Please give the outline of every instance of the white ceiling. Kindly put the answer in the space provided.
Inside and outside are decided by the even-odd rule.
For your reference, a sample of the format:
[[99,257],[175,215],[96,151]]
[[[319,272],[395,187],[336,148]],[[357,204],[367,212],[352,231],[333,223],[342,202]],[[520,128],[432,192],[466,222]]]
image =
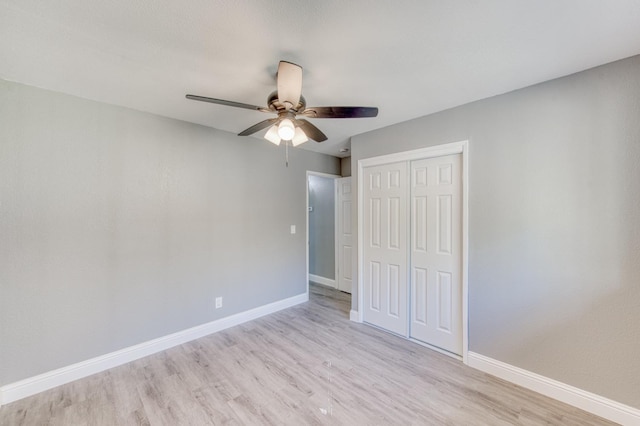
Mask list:
[[[184,95],[189,93],[266,106],[266,98],[275,87],[275,73],[279,59],[294,62],[304,67],[303,93],[309,106],[351,105],[376,106],[381,110],[377,118],[312,120],[330,139],[323,143],[306,142],[304,148],[337,156],[351,136],[640,53],[640,0],[489,0],[481,1],[325,0],[297,1],[271,0],[100,0],[0,0],[0,78],[222,129],[236,133],[268,117],[263,113],[186,100]],[[256,135],[255,143],[265,143],[262,132]]]

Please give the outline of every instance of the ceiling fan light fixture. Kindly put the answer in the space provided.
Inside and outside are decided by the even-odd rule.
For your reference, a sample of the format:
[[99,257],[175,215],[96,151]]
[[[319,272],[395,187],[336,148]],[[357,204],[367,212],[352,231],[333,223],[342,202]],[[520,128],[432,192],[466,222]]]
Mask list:
[[264,137],[267,140],[272,143],[276,145],[279,145],[281,141],[278,130],[279,130],[277,125],[272,125],[266,133]]
[[281,121],[278,127],[278,135],[281,139],[286,140],[292,140],[295,134],[295,128],[293,123],[290,119],[286,118]]
[[293,146],[295,147],[299,145],[308,141],[308,138],[304,131],[299,127],[295,127],[295,133],[293,137],[292,142]]

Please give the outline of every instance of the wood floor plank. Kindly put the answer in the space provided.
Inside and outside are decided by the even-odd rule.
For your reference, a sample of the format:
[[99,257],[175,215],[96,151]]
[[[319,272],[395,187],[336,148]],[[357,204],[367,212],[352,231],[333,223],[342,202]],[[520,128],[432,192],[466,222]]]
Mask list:
[[456,360],[375,328],[349,321],[350,295],[318,285],[311,285],[309,302],[182,345],[7,405],[0,409],[0,425],[209,425],[361,425],[365,424],[476,425],[607,425],[611,423],[585,412],[470,368]]

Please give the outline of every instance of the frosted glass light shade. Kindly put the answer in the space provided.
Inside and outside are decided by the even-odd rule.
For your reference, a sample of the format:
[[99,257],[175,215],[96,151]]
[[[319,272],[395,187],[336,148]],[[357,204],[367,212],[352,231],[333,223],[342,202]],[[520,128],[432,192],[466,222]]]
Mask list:
[[291,140],[294,136],[295,132],[295,128],[291,120],[286,118],[280,122],[278,129],[278,134],[281,139],[286,140]]
[[308,138],[304,132],[301,128],[297,127],[296,129],[295,127],[295,133],[292,140],[292,143],[294,147],[299,145],[309,140],[308,139]]
[[280,145],[281,139],[278,133],[278,125],[274,125],[269,128],[269,129],[265,135],[264,138],[276,145]]

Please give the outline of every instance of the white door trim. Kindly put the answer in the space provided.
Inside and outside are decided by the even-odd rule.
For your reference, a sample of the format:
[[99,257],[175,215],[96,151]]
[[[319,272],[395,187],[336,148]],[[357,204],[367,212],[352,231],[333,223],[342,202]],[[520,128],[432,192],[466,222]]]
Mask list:
[[[306,170],[305,189],[305,212],[306,248],[306,294],[309,295],[309,280],[310,276],[309,271],[309,212],[308,210],[309,206],[309,176],[316,176],[334,179],[334,201],[337,197],[337,192],[336,179],[340,178],[343,176]],[[334,263],[334,277],[337,277],[338,271],[337,260],[337,218],[338,212],[336,203],[334,203],[334,254],[335,258]]]
[[381,165],[394,162],[415,160],[455,154],[461,154],[462,158],[462,268],[462,321],[463,327],[462,334],[462,359],[464,364],[468,364],[468,191],[468,175],[469,153],[468,140],[444,144],[413,150],[374,157],[358,160],[357,170],[358,240],[357,266],[358,272],[358,322],[362,322],[364,301],[363,288],[363,261],[364,234],[363,223],[364,199],[363,194],[364,190],[363,175],[365,167]]

